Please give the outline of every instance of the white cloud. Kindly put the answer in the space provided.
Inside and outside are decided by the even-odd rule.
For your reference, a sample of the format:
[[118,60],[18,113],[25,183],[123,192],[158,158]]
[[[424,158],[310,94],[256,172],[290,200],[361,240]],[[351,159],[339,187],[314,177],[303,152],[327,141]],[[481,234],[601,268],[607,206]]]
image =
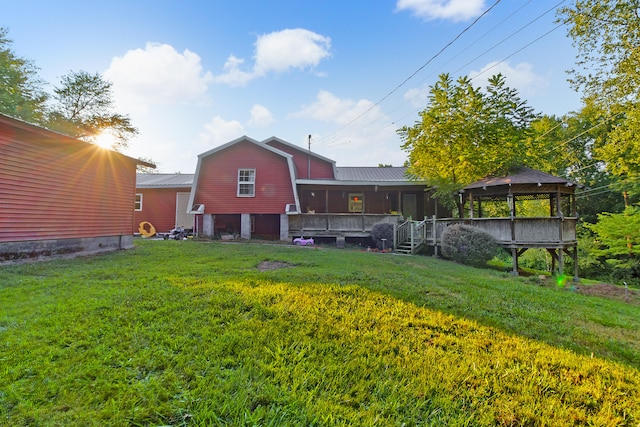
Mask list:
[[339,98],[327,91],[320,91],[314,103],[303,107],[300,111],[291,115],[295,118],[307,118],[335,125],[339,130],[326,136],[316,135],[312,140],[317,144],[311,148],[319,153],[337,161],[338,165],[345,166],[375,166],[381,163],[390,163],[396,166],[401,166],[406,156],[400,149],[400,141],[395,131],[396,127],[386,115],[372,101],[364,99],[359,100],[343,99]]
[[273,123],[274,119],[270,111],[265,107],[256,103],[251,110],[251,118],[248,123],[254,126],[267,126],[272,123]]
[[227,84],[233,86],[243,86],[256,77],[253,72],[246,72],[239,69],[244,62],[244,60],[231,55],[227,60],[223,68],[225,73],[215,77],[216,82]]
[[244,128],[240,122],[234,120],[230,121],[226,121],[222,118],[218,116],[214,116],[210,122],[204,125],[204,130],[199,135],[200,144],[209,148],[209,149],[228,142],[246,134]]
[[109,68],[104,72],[104,77],[113,83],[114,98],[120,107],[127,111],[134,110],[145,111],[153,104],[165,104],[185,102],[195,102],[203,100],[209,84],[213,79],[212,74],[203,71],[199,55],[187,50],[180,54],[171,45],[155,43],[147,43],[145,49],[137,49],[128,51],[123,57],[113,57]]
[[331,42],[330,38],[305,29],[288,29],[259,36],[255,44],[254,64],[252,69],[244,72],[241,68],[245,60],[232,55],[228,58],[224,66],[224,73],[216,77],[217,82],[229,84],[235,86],[241,86],[246,84],[252,79],[263,76],[271,72],[281,73],[296,69],[316,68],[322,59],[330,56]]
[[421,88],[413,88],[406,91],[403,96],[405,101],[414,108],[425,107],[429,100],[430,87],[425,85]]
[[545,91],[549,85],[549,79],[535,73],[531,64],[527,63],[519,63],[513,67],[507,62],[491,62],[483,67],[480,71],[471,71],[468,76],[476,81],[474,85],[486,86],[478,81],[480,76],[484,77],[484,81],[494,75],[501,74],[505,76],[506,83],[508,87],[517,89],[520,95],[524,97],[537,95]]
[[479,16],[483,11],[485,7],[485,0],[397,0],[397,10],[410,10],[414,15],[426,20],[431,20],[442,19],[456,21],[464,21]]
[[256,42],[255,71],[263,74],[270,71],[283,72],[293,68],[301,69],[317,66],[321,60],[330,55],[331,39],[305,29],[286,29],[281,31],[260,36]]
[[316,102],[310,105],[305,106],[299,111],[292,114],[293,117],[300,118],[308,118],[325,122],[333,122],[337,123],[342,119],[344,119],[344,113],[352,108],[355,103],[351,100],[342,100],[327,91],[319,91]]

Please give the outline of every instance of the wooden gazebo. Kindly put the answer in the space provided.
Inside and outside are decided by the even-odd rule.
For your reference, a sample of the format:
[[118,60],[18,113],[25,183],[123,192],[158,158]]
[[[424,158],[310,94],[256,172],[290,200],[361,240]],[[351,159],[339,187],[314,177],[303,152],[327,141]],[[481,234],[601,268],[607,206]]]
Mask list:
[[[508,176],[484,178],[463,188],[460,192],[461,201],[467,216],[467,222],[486,231],[495,237],[500,246],[511,252],[513,260],[513,273],[518,274],[518,257],[530,248],[544,248],[552,255],[552,269],[562,276],[564,268],[563,254],[572,256],[574,268],[574,280],[578,279],[576,227],[577,218],[575,192],[576,184],[568,180],[522,166]],[[523,200],[549,200],[549,217],[523,217],[517,211],[517,202]],[[494,203],[506,203],[504,211],[507,216],[485,218],[482,204]]]

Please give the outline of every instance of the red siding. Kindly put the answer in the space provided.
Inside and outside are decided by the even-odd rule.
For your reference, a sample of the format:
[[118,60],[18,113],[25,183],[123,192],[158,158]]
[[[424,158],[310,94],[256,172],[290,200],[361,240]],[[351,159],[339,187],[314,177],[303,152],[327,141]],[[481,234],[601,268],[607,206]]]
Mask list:
[[[239,142],[227,148],[203,158],[200,167],[196,193],[194,203],[205,204],[205,213],[214,214],[236,214],[243,213],[266,214],[279,214],[284,213],[286,204],[295,203],[288,163],[286,158],[250,142]],[[238,169],[256,169],[255,197],[237,197]]]
[[150,222],[158,232],[162,233],[167,232],[174,228],[176,223],[176,209],[177,193],[190,192],[191,188],[187,187],[185,188],[165,188],[143,189],[139,189],[135,192],[143,194],[142,207],[142,211],[135,211],[135,218],[133,226],[133,232],[137,234],[139,225],[143,221]]
[[[307,152],[301,148],[298,150],[274,140],[272,140],[267,143],[274,148],[292,155],[296,171],[296,177],[299,179],[305,179],[309,176],[308,172],[309,164],[309,157]],[[310,158],[311,162],[311,170],[310,179],[334,179],[333,164],[312,155]]]
[[131,235],[136,176],[136,163],[132,159],[96,146],[62,137],[58,140],[50,136],[18,128],[2,122],[0,126],[0,242],[126,235]]

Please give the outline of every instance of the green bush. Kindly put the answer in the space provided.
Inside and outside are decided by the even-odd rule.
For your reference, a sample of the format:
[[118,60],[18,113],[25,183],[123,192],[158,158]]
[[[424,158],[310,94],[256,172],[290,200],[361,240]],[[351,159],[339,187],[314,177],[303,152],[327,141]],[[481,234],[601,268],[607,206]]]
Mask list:
[[375,244],[378,249],[383,249],[383,240],[381,239],[386,239],[385,248],[393,248],[394,234],[394,229],[393,224],[387,223],[376,223],[372,228],[371,233],[371,237]]
[[477,228],[460,224],[455,224],[446,228],[442,236],[441,248],[443,257],[464,264],[475,266],[483,266],[497,254],[498,250],[498,246],[494,238],[484,231]]

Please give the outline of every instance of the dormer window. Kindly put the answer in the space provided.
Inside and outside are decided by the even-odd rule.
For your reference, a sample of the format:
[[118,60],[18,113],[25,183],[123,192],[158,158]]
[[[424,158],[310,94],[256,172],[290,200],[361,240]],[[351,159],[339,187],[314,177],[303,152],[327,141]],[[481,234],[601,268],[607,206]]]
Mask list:
[[237,197],[255,197],[255,169],[238,169],[238,178]]

